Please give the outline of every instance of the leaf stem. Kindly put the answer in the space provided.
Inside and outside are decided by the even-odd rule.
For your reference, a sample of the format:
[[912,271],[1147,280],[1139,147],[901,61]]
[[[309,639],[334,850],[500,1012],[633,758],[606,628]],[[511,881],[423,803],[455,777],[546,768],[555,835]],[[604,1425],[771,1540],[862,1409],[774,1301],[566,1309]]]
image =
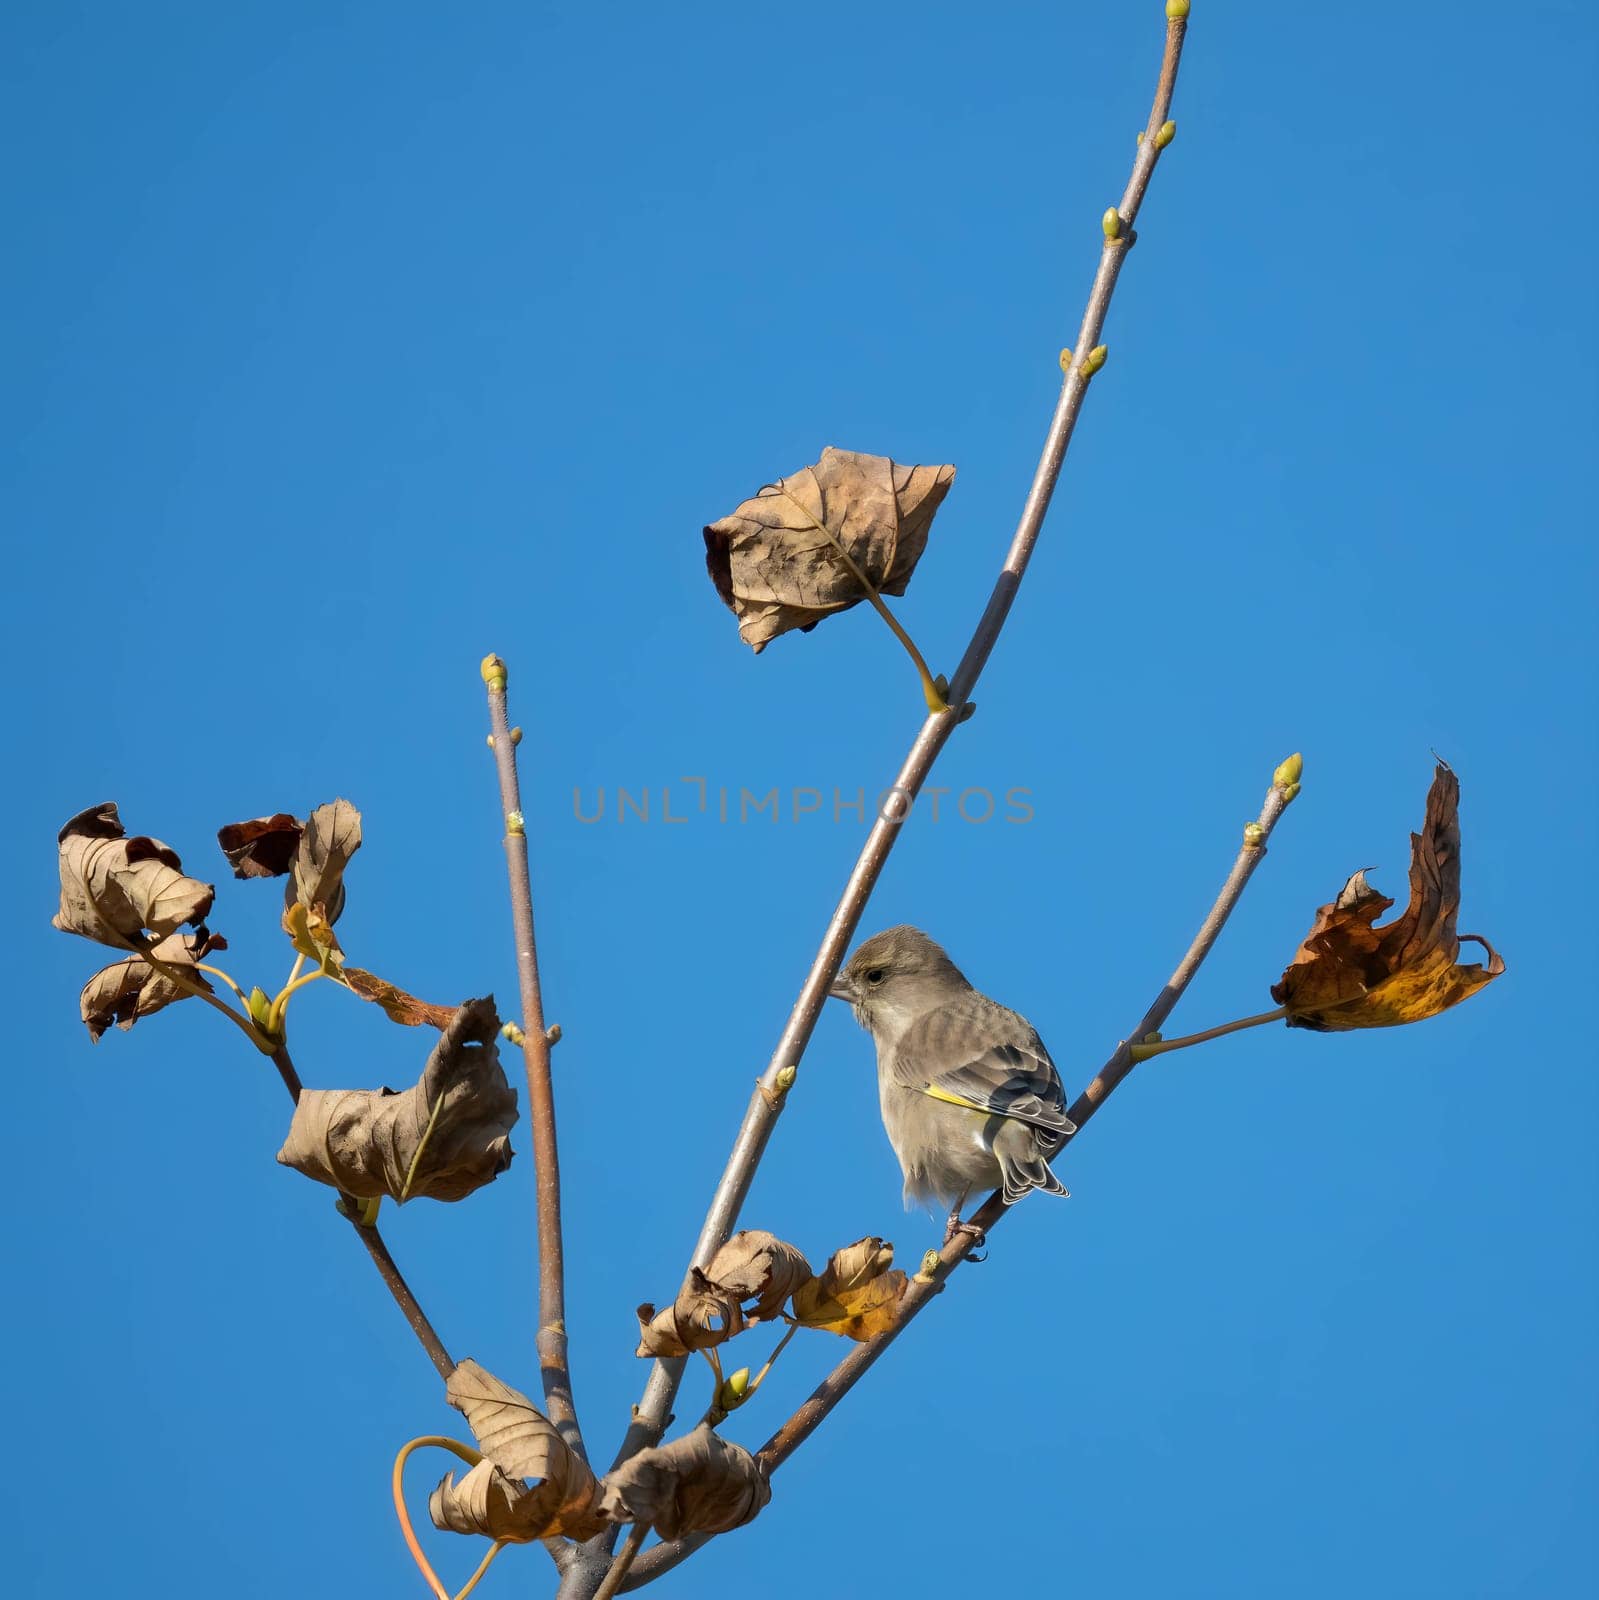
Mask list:
[[1283,1006],[1269,1012],[1251,1016],[1172,1040],[1164,1040],[1148,1043],[1139,1042],[1128,1045],[1132,1061],[1136,1064],[1165,1053],[1190,1047],[1242,1030],[1260,1026],[1284,1019],[1288,1014],[1287,1007]]
[[[395,1459],[391,1476],[391,1489],[396,1513],[409,1553],[437,1600],[452,1600],[452,1596],[442,1583],[422,1550],[413,1528],[404,1496],[403,1477],[405,1464],[412,1453],[421,1447],[436,1447],[448,1450],[469,1466],[474,1467],[483,1459],[481,1453],[459,1441],[446,1436],[430,1435],[413,1438],[402,1446]],[[475,1585],[500,1547],[498,1540],[461,1594],[466,1595]]]
[[792,494],[781,480],[774,486],[812,525],[826,537],[849,571],[865,592],[866,597],[908,653],[917,669],[929,715],[943,715],[950,709],[945,697],[941,694],[921,652],[841,541]]
[[634,1524],[625,1542],[611,1563],[600,1586],[594,1593],[593,1600],[612,1600],[619,1591],[648,1531],[648,1525],[641,1521]]

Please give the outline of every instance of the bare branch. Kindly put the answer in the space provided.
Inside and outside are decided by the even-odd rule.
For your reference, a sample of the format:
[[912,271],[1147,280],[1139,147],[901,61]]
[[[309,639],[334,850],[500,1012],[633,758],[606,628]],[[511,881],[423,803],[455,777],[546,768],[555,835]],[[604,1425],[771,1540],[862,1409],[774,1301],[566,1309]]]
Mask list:
[[[1126,1041],[1122,1042],[1068,1111],[1080,1130],[1134,1067],[1130,1045],[1158,1028],[1180,999],[1211,950],[1266,850],[1266,841],[1290,800],[1285,789],[1274,784],[1210,911],[1178,966]],[[972,1235],[960,1232],[942,1247],[938,1272],[913,1278],[902,1300],[895,1324],[876,1338],[854,1347],[758,1452],[758,1460],[774,1471],[805,1441],[944,1285],[977,1242]],[[626,1588],[640,1587],[678,1564],[706,1541],[704,1537],[689,1536],[657,1545],[634,1563]],[[993,1231],[1007,1211],[1001,1192],[995,1191],[971,1219],[981,1233]]]
[[508,720],[505,664],[494,655],[483,662],[505,834],[504,839],[516,942],[523,1051],[528,1089],[528,1112],[536,1188],[539,1261],[539,1328],[536,1340],[548,1413],[564,1442],[586,1462],[587,1457],[572,1397],[564,1301],[564,1256],[561,1211],[561,1191],[550,1058],[551,1043],[544,1018],[536,950],[527,842],[522,817],[516,754],[520,730],[513,733]]
[[[1160,133],[1168,116],[1186,24],[1185,15],[1168,19],[1165,46],[1153,107],[1117,214],[1119,221],[1112,235],[1108,219],[1101,257],[1083,316],[1076,353],[1063,360],[1064,378],[1043,450],[1012,542],[985,609],[949,687],[950,712],[927,716],[896,778],[891,816],[880,812],[857,859],[767,1069],[759,1079],[692,1256],[692,1265],[704,1265],[731,1233],[786,1097],[777,1075],[786,1068],[797,1068],[865,907],[912,804],[960,717],[1003,627],[1035,547],[1091,378],[1104,358],[1093,359],[1120,268],[1134,239],[1133,226],[1159,155],[1170,139]],[[657,1361],[617,1457],[618,1463],[660,1439],[684,1366],[680,1359]]]

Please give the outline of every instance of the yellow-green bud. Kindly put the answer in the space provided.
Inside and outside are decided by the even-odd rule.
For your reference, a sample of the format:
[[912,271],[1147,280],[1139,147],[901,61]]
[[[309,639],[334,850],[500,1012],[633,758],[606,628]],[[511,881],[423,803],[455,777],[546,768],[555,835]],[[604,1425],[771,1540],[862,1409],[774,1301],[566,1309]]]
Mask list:
[[1108,348],[1104,345],[1099,345],[1092,349],[1082,363],[1080,370],[1083,377],[1090,378],[1104,366],[1108,355]]
[[485,684],[492,690],[504,690],[507,680],[507,666],[501,658],[492,653],[484,657],[480,665],[480,674]]
[[1060,353],[1059,360],[1060,366],[1063,373],[1069,370],[1073,357],[1073,351],[1069,348],[1063,348]]
[[1154,141],[1156,149],[1164,149],[1173,141],[1176,131],[1176,122],[1168,119],[1157,131]]
[[523,734],[522,727],[518,726],[510,729],[510,736],[513,747],[518,745],[522,742]]
[[508,834],[515,835],[521,835],[525,833],[525,820],[523,814],[519,811],[512,811],[506,814],[506,825]]
[[775,1079],[776,1087],[779,1093],[786,1093],[793,1085],[797,1078],[797,1066],[793,1064],[788,1064],[778,1070]]
[[1302,786],[1297,782],[1283,786],[1281,792],[1285,804],[1290,803],[1296,798]]
[[1144,130],[1140,129],[1135,136],[1135,144],[1141,145],[1145,136]]
[[1185,20],[1190,14],[1190,0],[1166,0],[1165,13],[1169,20]]
[[1114,206],[1106,210],[1102,217],[1102,230],[1107,241],[1115,241],[1121,233],[1122,220],[1119,212]]
[[1264,844],[1267,832],[1259,822],[1251,822],[1244,827],[1243,834],[1243,843],[1246,848],[1259,848]]
[[246,1002],[249,1017],[260,1028],[270,1031],[271,1000],[259,986],[254,986],[251,991]]
[[552,1047],[562,1039],[563,1035],[562,1027],[558,1024],[551,1024],[546,1028],[545,1035],[546,1045]]
[[525,1036],[520,1026],[514,1021],[507,1021],[501,1025],[500,1034],[510,1043],[519,1047],[525,1043]]
[[1303,769],[1302,755],[1296,752],[1278,765],[1274,771],[1272,780],[1274,787],[1283,788],[1298,784],[1302,777]]
[[717,1407],[729,1413],[742,1405],[748,1396],[750,1380],[750,1370],[747,1366],[731,1374],[720,1386],[717,1396]]
[[935,1280],[942,1264],[940,1252],[930,1249],[924,1253],[919,1270],[916,1275],[916,1281],[923,1283],[930,1283]]
[[1144,1044],[1153,1044],[1162,1042],[1163,1034],[1158,1030],[1147,1032],[1142,1041]]

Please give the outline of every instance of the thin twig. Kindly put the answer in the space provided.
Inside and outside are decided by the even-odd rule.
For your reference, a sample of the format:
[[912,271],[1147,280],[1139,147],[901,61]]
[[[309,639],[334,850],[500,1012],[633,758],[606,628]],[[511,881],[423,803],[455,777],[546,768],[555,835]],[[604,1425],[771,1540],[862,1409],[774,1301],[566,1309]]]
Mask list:
[[[704,1266],[731,1233],[785,1099],[775,1083],[779,1070],[799,1063],[865,907],[914,800],[956,725],[1002,630],[1038,540],[1090,380],[1082,365],[1097,345],[1120,269],[1133,239],[1133,226],[1164,143],[1155,137],[1168,117],[1186,23],[1183,17],[1168,19],[1165,46],[1153,108],[1119,207],[1121,224],[1114,240],[1106,237],[1083,317],[1075,353],[1068,364],[1041,455],[1014,537],[985,609],[950,684],[946,698],[954,714],[929,715],[920,728],[890,792],[900,798],[891,815],[880,811],[860,852],[770,1062],[751,1099],[692,1256],[692,1265]],[[660,1439],[684,1369],[680,1359],[656,1361],[617,1457],[618,1463]]]
[[1134,1062],[1138,1063],[1174,1051],[1184,1049],[1240,1031],[1287,1019],[1288,1007],[1280,1006],[1266,1013],[1256,1014],[1175,1039],[1146,1042],[1134,1041],[1129,1046]]
[[648,1530],[647,1523],[640,1521],[634,1524],[625,1542],[612,1561],[599,1588],[594,1595],[593,1600],[611,1600],[621,1589]]
[[539,1328],[536,1341],[548,1413],[564,1442],[586,1462],[587,1456],[572,1396],[565,1311],[561,1191],[550,1055],[538,970],[527,841],[523,826],[514,737],[508,719],[505,664],[493,655],[483,663],[505,835],[504,840],[514,924],[531,1144],[535,1172],[539,1266]]
[[[1068,1112],[1079,1132],[1135,1065],[1128,1046],[1159,1027],[1178,1002],[1209,953],[1266,850],[1266,841],[1289,802],[1284,790],[1275,784],[1266,797],[1253,840],[1242,847],[1211,909],[1185,955],[1127,1041],[1122,1042]],[[893,1325],[871,1340],[855,1346],[758,1452],[758,1459],[773,1472],[802,1444],[940,1290],[978,1241],[963,1231],[942,1247],[939,1270],[926,1279],[920,1274],[910,1282]],[[656,1546],[636,1563],[628,1588],[642,1586],[681,1562],[704,1542],[706,1537],[693,1535]],[[982,1234],[990,1233],[1003,1219],[1008,1209],[997,1190],[971,1218],[972,1225]]]
[[[455,1364],[397,1265],[376,1225],[365,1225],[360,1220],[360,1200],[341,1193],[342,1211],[353,1227],[410,1327],[438,1372],[447,1381],[454,1369]],[[285,1045],[280,1045],[271,1058],[292,1100],[297,1103],[303,1091],[301,1080]]]

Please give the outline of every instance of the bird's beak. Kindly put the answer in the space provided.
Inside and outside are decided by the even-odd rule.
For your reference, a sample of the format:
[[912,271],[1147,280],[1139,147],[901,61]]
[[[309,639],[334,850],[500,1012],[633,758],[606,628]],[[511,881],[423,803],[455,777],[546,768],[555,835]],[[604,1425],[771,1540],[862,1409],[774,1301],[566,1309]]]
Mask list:
[[830,997],[853,1003],[855,996],[853,985],[847,976],[841,973],[834,981],[827,992]]

